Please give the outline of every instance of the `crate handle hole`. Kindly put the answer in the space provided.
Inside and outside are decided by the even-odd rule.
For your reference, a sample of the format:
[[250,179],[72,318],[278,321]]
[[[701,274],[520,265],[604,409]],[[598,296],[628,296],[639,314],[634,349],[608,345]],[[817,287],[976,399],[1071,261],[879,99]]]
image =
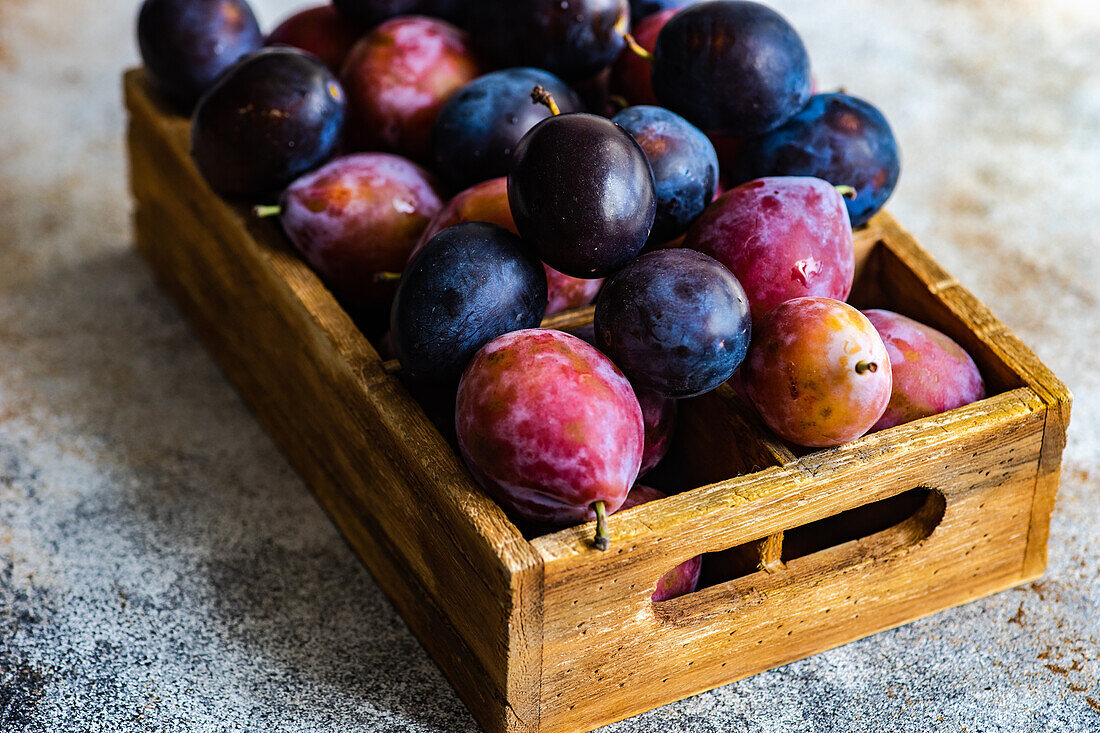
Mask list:
[[[679,618],[703,591],[719,586],[742,598],[748,589],[782,584],[812,570],[824,562],[837,569],[873,558],[882,558],[919,544],[932,534],[942,520],[946,507],[945,497],[939,490],[917,487],[891,497],[845,511],[832,516],[719,551],[703,554],[699,585],[695,592],[668,600],[652,601],[658,617]],[[723,594],[724,599],[728,604],[729,594]]]

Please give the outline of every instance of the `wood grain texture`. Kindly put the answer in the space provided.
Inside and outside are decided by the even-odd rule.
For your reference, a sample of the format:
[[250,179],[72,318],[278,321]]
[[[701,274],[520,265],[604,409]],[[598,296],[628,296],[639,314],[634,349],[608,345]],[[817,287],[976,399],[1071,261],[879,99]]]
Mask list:
[[[680,404],[680,424],[669,457],[654,476],[672,496],[611,516],[612,549],[604,554],[590,548],[591,524],[528,540],[473,482],[456,454],[400,381],[398,366],[383,361],[314,274],[292,253],[277,226],[221,199],[206,186],[188,156],[188,123],[163,106],[138,70],[125,76],[137,246],[213,354],[487,732],[584,731],[1020,583],[1042,572],[1071,402],[1068,390],[994,316],[948,274],[885,212],[856,234],[856,306],[888,308],[933,325],[959,341],[978,362],[993,396],[978,403],[872,435],[838,448],[816,451],[793,448],[770,434],[732,385]],[[659,576],[694,555],[723,552],[736,570],[688,596],[656,604],[649,599]],[[543,326],[572,330],[591,321],[592,307],[547,318]]]

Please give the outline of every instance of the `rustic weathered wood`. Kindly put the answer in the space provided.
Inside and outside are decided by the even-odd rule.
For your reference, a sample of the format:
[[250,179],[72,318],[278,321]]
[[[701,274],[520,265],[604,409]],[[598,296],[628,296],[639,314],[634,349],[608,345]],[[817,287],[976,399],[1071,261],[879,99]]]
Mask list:
[[[1000,322],[931,259],[887,213],[856,234],[857,283],[851,300],[862,307],[888,307],[943,329],[972,353],[991,387],[989,399],[823,451],[794,450],[770,435],[731,385],[680,405],[681,422],[671,453],[653,478],[674,495],[612,516],[610,552],[590,548],[591,525],[527,539],[472,481],[456,455],[401,382],[394,364],[384,362],[316,277],[290,250],[277,226],[219,198],[205,185],[188,156],[187,123],[160,101],[139,70],[125,79],[137,246],[218,361],[488,732],[584,731],[1031,579],[1042,572],[1070,405],[1069,392]],[[694,555],[722,552],[729,566],[697,593],[657,604],[650,599],[659,576]],[[571,330],[592,321],[592,308],[552,316],[543,326]]]

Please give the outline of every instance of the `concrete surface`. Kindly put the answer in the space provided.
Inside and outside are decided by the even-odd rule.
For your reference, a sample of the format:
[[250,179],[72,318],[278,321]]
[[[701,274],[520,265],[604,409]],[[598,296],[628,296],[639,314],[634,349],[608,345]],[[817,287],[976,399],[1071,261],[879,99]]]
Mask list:
[[[136,1],[1,0],[0,13],[0,731],[474,731],[475,725],[449,686],[177,315],[130,247],[119,74],[137,59],[131,34]],[[849,0],[842,3],[777,2],[806,37],[823,89],[841,85],[880,104],[897,128],[907,165],[891,209],[946,266],[991,306],[1076,391],[1076,402],[1046,579],[609,727],[608,731],[1100,731],[1100,511],[1095,490],[1100,473],[1100,306],[1096,284],[1100,278],[1100,11],[1091,0],[985,0],[891,3]],[[255,3],[267,27],[296,3],[267,0]]]

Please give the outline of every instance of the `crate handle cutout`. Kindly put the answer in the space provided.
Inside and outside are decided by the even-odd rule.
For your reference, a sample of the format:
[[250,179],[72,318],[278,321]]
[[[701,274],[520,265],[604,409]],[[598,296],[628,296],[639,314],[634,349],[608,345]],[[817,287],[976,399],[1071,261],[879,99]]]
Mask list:
[[759,603],[763,594],[802,582],[808,578],[866,563],[881,562],[919,545],[932,534],[942,521],[946,508],[945,494],[931,488],[917,487],[894,496],[844,511],[832,516],[747,542],[738,546],[704,555],[703,570],[698,589],[693,593],[666,601],[654,601],[652,605],[658,619],[669,622],[684,623],[685,616],[706,611],[693,599],[700,591],[714,589],[725,591],[715,601],[726,606]]

